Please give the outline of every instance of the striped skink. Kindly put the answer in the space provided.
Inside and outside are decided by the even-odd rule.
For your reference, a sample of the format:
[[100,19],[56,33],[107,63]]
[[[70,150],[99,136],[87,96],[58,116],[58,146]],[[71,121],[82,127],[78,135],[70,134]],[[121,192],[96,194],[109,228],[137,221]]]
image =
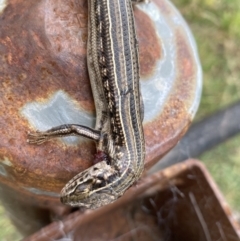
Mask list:
[[144,170],[145,146],[142,123],[143,117],[143,105],[141,97],[139,82],[139,71],[138,44],[136,35],[132,3],[138,1],[122,0],[88,0],[89,15],[88,18],[88,35],[87,56],[88,68],[96,110],[96,124],[94,129],[76,124],[69,124],[58,126],[44,132],[29,133],[28,142],[34,144],[40,144],[54,137],[58,137],[70,135],[79,135],[95,140],[97,152],[95,156],[94,165],[73,177],[65,186],[61,192],[61,201],[65,204],[69,205],[94,209],[112,202],[121,196],[132,184],[138,180]]

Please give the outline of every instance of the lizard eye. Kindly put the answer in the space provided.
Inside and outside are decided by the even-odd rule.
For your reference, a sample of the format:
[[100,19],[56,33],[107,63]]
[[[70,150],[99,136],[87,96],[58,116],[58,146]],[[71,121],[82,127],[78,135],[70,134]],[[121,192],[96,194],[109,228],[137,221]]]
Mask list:
[[102,187],[106,185],[106,182],[102,175],[98,176],[92,184],[93,184],[93,189],[97,189]]
[[105,177],[104,173],[99,173],[97,177],[99,181],[102,181],[100,182],[105,181],[106,178]]

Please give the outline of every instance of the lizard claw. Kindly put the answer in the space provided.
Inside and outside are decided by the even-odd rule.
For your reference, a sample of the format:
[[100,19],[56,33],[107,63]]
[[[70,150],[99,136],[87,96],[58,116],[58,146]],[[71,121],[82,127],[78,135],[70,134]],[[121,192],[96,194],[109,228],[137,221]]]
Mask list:
[[48,139],[47,135],[43,132],[40,132],[38,131],[34,133],[29,132],[27,133],[28,135],[27,143],[31,144],[35,144],[39,145],[43,143],[48,140]]

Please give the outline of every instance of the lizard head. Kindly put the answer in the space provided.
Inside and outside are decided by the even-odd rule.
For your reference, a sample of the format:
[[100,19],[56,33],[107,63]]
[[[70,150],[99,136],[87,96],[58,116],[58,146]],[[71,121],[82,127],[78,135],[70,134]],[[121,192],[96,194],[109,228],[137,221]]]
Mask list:
[[110,184],[117,178],[118,172],[111,166],[105,161],[102,161],[97,163],[93,166],[80,173],[71,179],[67,184],[61,191],[61,202],[68,205],[78,207],[83,207],[87,208],[94,209],[112,202],[120,196],[112,189]]

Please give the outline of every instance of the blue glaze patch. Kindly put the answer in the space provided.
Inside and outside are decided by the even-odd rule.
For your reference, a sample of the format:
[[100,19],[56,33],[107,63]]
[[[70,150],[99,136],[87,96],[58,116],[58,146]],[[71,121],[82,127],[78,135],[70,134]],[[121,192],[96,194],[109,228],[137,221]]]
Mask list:
[[0,175],[6,177],[8,176],[8,174],[5,168],[1,163],[0,166]]
[[12,167],[12,164],[7,157],[4,157],[4,159],[0,160],[0,175],[6,177],[8,177],[9,176],[7,171],[6,170],[5,166]]
[[152,21],[158,37],[161,42],[162,54],[161,59],[157,61],[153,74],[147,78],[141,78],[141,88],[144,105],[144,123],[153,120],[161,111],[171,92],[176,80],[176,62],[177,58],[176,53],[176,43],[175,28],[181,28],[181,30],[186,37],[187,43],[194,57],[193,61],[197,68],[195,79],[193,81],[195,84],[195,91],[192,95],[190,106],[185,106],[188,113],[193,117],[197,111],[201,96],[202,76],[201,66],[194,38],[185,21],[175,7],[169,1],[167,2],[171,7],[173,14],[169,15],[172,17],[169,22],[162,11],[154,2],[150,1],[148,4],[138,4],[137,7],[142,11],[147,14]]
[[161,59],[156,61],[156,65],[154,71],[150,77],[140,79],[145,80],[141,82],[141,91],[143,99],[144,105],[144,123],[152,120],[158,116],[161,111],[174,83],[176,71],[175,70],[175,63],[176,55],[174,47],[174,36],[173,29],[169,25],[161,14],[159,9],[152,1],[147,4],[139,4],[138,7],[150,17],[155,28],[159,41],[161,41],[162,54]]
[[58,193],[53,192],[45,191],[35,188],[27,187],[29,188],[25,187],[23,188],[28,191],[37,195],[41,195],[55,197],[60,197],[60,194]]
[[[35,129],[40,131],[44,131],[53,127],[64,124],[79,124],[87,126],[93,128],[95,123],[95,118],[92,114],[85,111],[77,104],[76,100],[73,99],[63,91],[59,90],[52,95],[49,99],[43,102],[34,102],[26,104],[21,110],[21,113],[29,122]],[[65,137],[61,138],[66,144],[73,145],[77,144],[81,141],[86,141],[86,138],[76,137]]]

